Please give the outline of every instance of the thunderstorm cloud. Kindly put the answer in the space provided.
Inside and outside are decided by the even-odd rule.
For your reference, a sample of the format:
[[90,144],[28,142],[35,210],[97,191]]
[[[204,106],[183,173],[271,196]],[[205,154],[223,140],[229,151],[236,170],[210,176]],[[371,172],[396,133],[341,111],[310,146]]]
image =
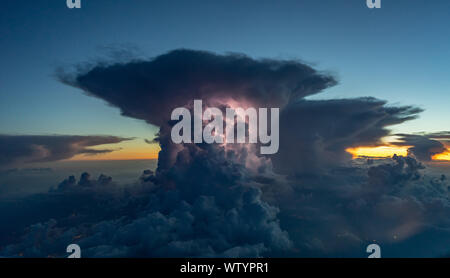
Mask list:
[[[87,68],[82,67],[74,72],[58,71],[59,80],[117,107],[123,115],[143,120],[160,128],[157,138],[147,143],[159,143],[161,147],[157,171],[147,170],[133,183],[121,188],[105,175],[93,178],[88,173],[69,177],[47,193],[28,196],[20,210],[21,220],[0,238],[0,256],[62,256],[68,243],[79,243],[86,257],[247,257],[270,256],[360,256],[367,244],[377,240],[390,254],[436,256],[449,253],[442,243],[450,243],[450,218],[449,185],[445,176],[438,178],[429,175],[424,163],[434,153],[442,150],[441,145],[429,141],[444,141],[448,139],[445,133],[416,137],[402,134],[398,144],[411,146],[411,156],[398,156],[378,161],[352,160],[345,150],[350,147],[379,145],[383,137],[391,135],[390,127],[416,118],[421,110],[412,106],[393,106],[374,98],[310,100],[304,98],[316,94],[338,83],[334,77],[296,60],[255,59],[241,54],[221,54],[183,49],[169,52],[151,59],[94,64]],[[190,144],[175,144],[170,141],[171,111],[177,107],[191,108],[193,99],[201,99],[208,105],[223,107],[239,104],[245,107],[280,107],[280,148],[278,154],[261,156],[253,144],[220,145]],[[3,222],[17,204],[4,203],[0,207]],[[92,143],[77,144],[70,154],[87,153]],[[418,246],[427,243],[429,254],[418,253]],[[36,159],[54,159],[52,155],[36,155]],[[433,243],[426,241],[429,237],[439,238]],[[32,213],[39,208],[40,214]]]

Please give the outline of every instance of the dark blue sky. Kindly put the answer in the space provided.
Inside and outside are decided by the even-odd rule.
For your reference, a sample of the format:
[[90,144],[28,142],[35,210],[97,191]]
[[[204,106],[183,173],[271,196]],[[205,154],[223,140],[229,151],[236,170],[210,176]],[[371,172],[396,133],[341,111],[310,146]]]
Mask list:
[[400,0],[382,0],[382,9],[371,10],[366,7],[365,0],[311,0],[279,1],[271,0],[159,1],[137,0],[82,0],[82,8],[70,10],[66,7],[65,0],[3,0],[0,15],[0,128],[2,133],[25,134],[108,134],[122,136],[150,137],[157,131],[138,121],[120,116],[118,110],[107,106],[100,100],[85,96],[75,89],[59,83],[52,76],[57,66],[67,66],[104,56],[109,47],[135,47],[142,56],[150,57],[178,48],[190,48],[220,52],[241,52],[253,57],[286,58],[299,58],[322,70],[330,71],[338,77],[340,84],[313,98],[372,96],[387,100],[393,103],[418,105],[426,110],[420,119],[395,127],[397,131],[407,132],[424,131],[438,131],[448,129],[450,95],[449,89],[448,67],[450,63],[450,1]]

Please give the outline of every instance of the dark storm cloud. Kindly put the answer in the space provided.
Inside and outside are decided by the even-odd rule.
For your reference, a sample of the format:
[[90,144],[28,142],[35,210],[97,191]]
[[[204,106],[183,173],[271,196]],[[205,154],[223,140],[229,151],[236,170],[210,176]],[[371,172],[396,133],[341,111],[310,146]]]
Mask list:
[[[424,174],[423,165],[413,157],[395,157],[369,163],[347,160],[346,148],[364,145],[378,145],[382,137],[390,135],[388,127],[415,118],[421,110],[410,106],[389,106],[383,101],[371,98],[311,101],[303,98],[335,84],[335,80],[297,61],[255,60],[243,55],[218,55],[201,51],[177,50],[150,60],[93,65],[90,69],[69,74],[60,74],[60,79],[119,108],[124,115],[144,120],[161,127],[156,141],[161,145],[157,172],[146,170],[136,183],[121,188],[113,185],[111,179],[105,176],[94,179],[86,173],[79,178],[69,177],[49,193],[36,197],[35,204],[48,209],[38,218],[29,217],[25,231],[0,244],[0,256],[47,256],[51,254],[62,256],[68,243],[80,244],[85,257],[120,257],[129,256],[162,257],[332,256],[363,256],[367,245],[375,240],[384,247],[394,245],[396,240],[417,244],[413,236],[429,237],[435,231],[450,228],[450,205],[446,178],[431,178]],[[228,99],[258,107],[280,107],[280,152],[273,156],[258,156],[253,145],[171,144],[169,116],[174,107],[189,106],[194,97],[212,103],[221,99]],[[434,252],[441,247],[438,241],[427,246]],[[75,195],[78,202],[65,202]],[[411,255],[408,248],[401,254]]]
[[166,169],[175,163],[176,155],[183,147],[171,143],[169,121],[172,110],[176,107],[192,105],[193,99],[202,99],[205,103],[216,104],[218,100],[232,100],[245,105],[256,107],[277,107],[281,108],[280,131],[280,152],[273,157],[274,167],[282,173],[318,171],[332,162],[336,165],[350,157],[344,150],[348,147],[377,144],[382,137],[389,134],[388,127],[415,118],[421,110],[413,107],[386,106],[386,102],[371,98],[320,101],[305,101],[304,97],[317,93],[337,83],[333,77],[317,71],[305,64],[295,60],[253,59],[241,54],[220,55],[204,51],[184,50],[176,50],[149,60],[114,63],[101,63],[73,73],[59,73],[59,78],[67,84],[80,88],[90,95],[103,99],[111,105],[118,107],[124,115],[144,120],[161,128],[157,139],[161,146],[159,157],[159,170]]
[[[64,256],[65,242],[72,241],[82,246],[84,257],[124,257],[128,256],[161,257],[190,257],[194,256],[211,257],[252,257],[289,250],[292,244],[287,233],[280,228],[277,217],[278,209],[262,200],[262,190],[247,184],[246,168],[232,160],[228,160],[222,151],[198,154],[186,153],[180,157],[171,172],[163,176],[154,176],[152,171],[146,170],[138,183],[127,187],[116,187],[108,177],[102,175],[92,180],[87,173],[82,174],[78,181],[73,175],[62,182],[47,194],[30,197],[26,202],[27,208],[20,209],[22,216],[19,220],[30,223],[38,223],[28,227],[23,235],[9,240],[10,244],[0,245],[0,256],[16,256],[21,253],[26,257],[40,257],[49,255]],[[41,212],[37,216],[32,213],[39,207]],[[201,151],[191,145],[190,151],[195,152]],[[5,213],[9,207],[4,205],[0,210]]]
[[403,157],[394,155],[392,159],[396,164],[385,164],[374,166],[369,168],[368,173],[370,188],[377,190],[394,190],[397,185],[407,183],[410,181],[418,180],[422,177],[420,170],[425,168],[422,164],[415,159],[411,157]]
[[433,156],[448,151],[447,147],[445,145],[450,139],[450,132],[438,132],[440,133],[418,134],[396,134],[399,138],[399,142],[393,143],[400,146],[413,146],[408,149],[408,152],[416,157],[422,161],[431,161]]
[[181,49],[172,51],[166,54],[158,56],[153,59],[112,64],[102,63],[93,66],[89,69],[78,70],[74,73],[65,73],[61,71],[57,74],[62,82],[82,89],[88,94],[105,100],[108,104],[118,107],[124,115],[144,120],[161,128],[157,139],[161,146],[158,163],[159,171],[168,169],[175,161],[177,152],[181,150],[182,146],[173,144],[170,138],[170,128],[169,121],[172,110],[177,107],[190,106],[194,99],[202,99],[204,103],[219,107],[230,100],[255,107],[283,107],[291,102],[316,93],[337,83],[333,77],[319,72],[305,64],[294,60],[253,59],[241,54],[220,55],[204,51],[185,50]]
[[[81,245],[84,257],[124,257],[128,256],[161,257],[228,257],[281,256],[285,255],[304,256],[363,256],[366,245],[375,240],[385,248],[396,248],[396,243],[407,242],[412,250],[428,236],[440,232],[442,241],[449,235],[443,232],[449,225],[450,204],[447,197],[448,191],[445,179],[428,183],[428,178],[421,173],[423,166],[411,157],[395,157],[391,160],[376,161],[373,166],[341,169],[330,175],[314,176],[301,176],[287,181],[290,191],[283,192],[282,188],[287,182],[279,178],[273,181],[257,181],[271,188],[249,186],[253,179],[247,169],[217,149],[206,154],[193,145],[183,151],[193,152],[181,155],[172,169],[164,175],[155,176],[152,171],[145,171],[138,183],[124,187],[115,187],[109,177],[101,176],[93,180],[86,172],[78,180],[71,176],[49,193],[33,196],[21,204],[14,204],[15,214],[1,213],[3,219],[11,215],[20,215],[21,223],[14,222],[16,226],[3,230],[5,237],[0,238],[10,244],[0,243],[0,256],[16,256],[20,254],[27,257],[65,256],[65,248],[70,242]],[[25,223],[37,223],[29,226],[22,235],[11,240],[7,232],[16,232],[26,227]],[[447,251],[437,240],[435,244],[427,244],[431,254],[437,250]],[[270,202],[264,200],[272,189],[278,196]],[[1,212],[6,212],[12,208],[5,203],[0,206]],[[401,255],[419,255],[417,251],[412,254],[399,251]]]
[[55,161],[70,158],[78,154],[85,154],[92,155],[110,152],[115,150],[105,149],[98,150],[89,148],[92,147],[107,144],[112,144],[119,143],[125,140],[131,140],[128,138],[124,138],[112,136],[88,136],[56,135],[43,136],[39,135],[0,135],[0,168],[3,168],[18,165],[25,163]]
[[[351,256],[364,257],[367,245],[375,241],[383,247],[385,257],[394,256],[386,250],[396,250],[398,256],[436,256],[444,252],[439,242],[449,236],[448,232],[442,233],[440,238],[433,242],[428,241],[427,248],[419,248],[426,238],[432,237],[436,232],[447,230],[450,224],[450,208],[448,184],[443,176],[439,179],[428,175],[423,165],[412,157],[395,156],[391,159],[375,160],[369,165],[358,160],[353,162],[351,167],[334,168],[323,173],[314,175],[299,175],[290,179],[290,191],[280,192],[276,188],[269,194],[280,194],[273,199],[280,209],[280,220],[298,249],[303,251],[303,256]],[[282,183],[278,181],[277,188],[281,187]],[[406,241],[409,245],[405,246]]]
[[80,88],[89,94],[105,100],[110,104],[121,109],[123,115],[145,120],[150,123],[159,126],[165,125],[170,118],[170,113],[174,108],[187,105],[195,99],[232,98],[237,101],[243,100],[252,103],[258,107],[281,107],[291,101],[314,94],[337,83],[332,77],[320,73],[309,66],[297,61],[285,61],[266,59],[256,60],[241,54],[220,55],[204,51],[185,50],[181,49],[173,51],[150,60],[108,65],[98,65],[89,70],[70,74],[59,73],[59,79],[70,85]]
[[346,152],[346,148],[361,146],[372,146],[380,144],[380,139],[390,134],[388,127],[397,124],[416,118],[421,110],[412,106],[395,107],[387,106],[385,101],[372,98],[360,98],[356,99],[322,100],[303,100],[291,104],[284,109],[280,116],[280,150],[273,158],[274,166],[279,172],[287,174],[322,171],[326,168],[338,165],[352,157]]

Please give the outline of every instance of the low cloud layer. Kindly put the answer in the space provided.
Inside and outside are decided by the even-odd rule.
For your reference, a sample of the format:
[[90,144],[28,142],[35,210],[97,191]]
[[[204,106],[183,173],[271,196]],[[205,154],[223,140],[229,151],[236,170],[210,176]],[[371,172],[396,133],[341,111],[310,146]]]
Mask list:
[[131,139],[112,136],[83,136],[61,135],[51,135],[47,136],[33,135],[0,135],[0,168],[12,167],[26,163],[56,161],[70,158],[76,155],[81,154],[92,155],[106,153],[114,151],[110,149],[92,149],[91,147],[107,144],[114,144]]

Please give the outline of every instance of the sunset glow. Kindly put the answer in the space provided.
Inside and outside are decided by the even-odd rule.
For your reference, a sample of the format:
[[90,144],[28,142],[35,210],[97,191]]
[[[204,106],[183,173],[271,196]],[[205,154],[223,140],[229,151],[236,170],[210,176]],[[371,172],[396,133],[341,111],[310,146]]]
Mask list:
[[[361,157],[367,157],[380,158],[391,157],[395,154],[401,156],[408,156],[408,149],[411,146],[395,146],[388,145],[384,146],[370,147],[365,147],[349,148],[345,150],[352,155],[354,159]],[[443,153],[434,155],[431,160],[438,161],[450,161],[450,151],[448,151]]]
[[89,161],[98,160],[128,160],[151,159],[157,159],[160,148],[158,144],[150,144],[146,143],[142,140],[133,140],[131,141],[125,141],[118,144],[110,145],[102,145],[91,149],[113,149],[114,151],[102,154],[90,155],[85,154],[81,154],[77,155],[69,160],[91,160]]
[[353,155],[353,158],[364,157],[377,157],[382,158],[387,157],[391,157],[395,154],[403,156],[406,156],[409,146],[392,146],[388,146],[366,147],[348,148],[346,151]]
[[433,160],[450,161],[450,151],[449,151],[439,154],[433,156],[432,158]]

